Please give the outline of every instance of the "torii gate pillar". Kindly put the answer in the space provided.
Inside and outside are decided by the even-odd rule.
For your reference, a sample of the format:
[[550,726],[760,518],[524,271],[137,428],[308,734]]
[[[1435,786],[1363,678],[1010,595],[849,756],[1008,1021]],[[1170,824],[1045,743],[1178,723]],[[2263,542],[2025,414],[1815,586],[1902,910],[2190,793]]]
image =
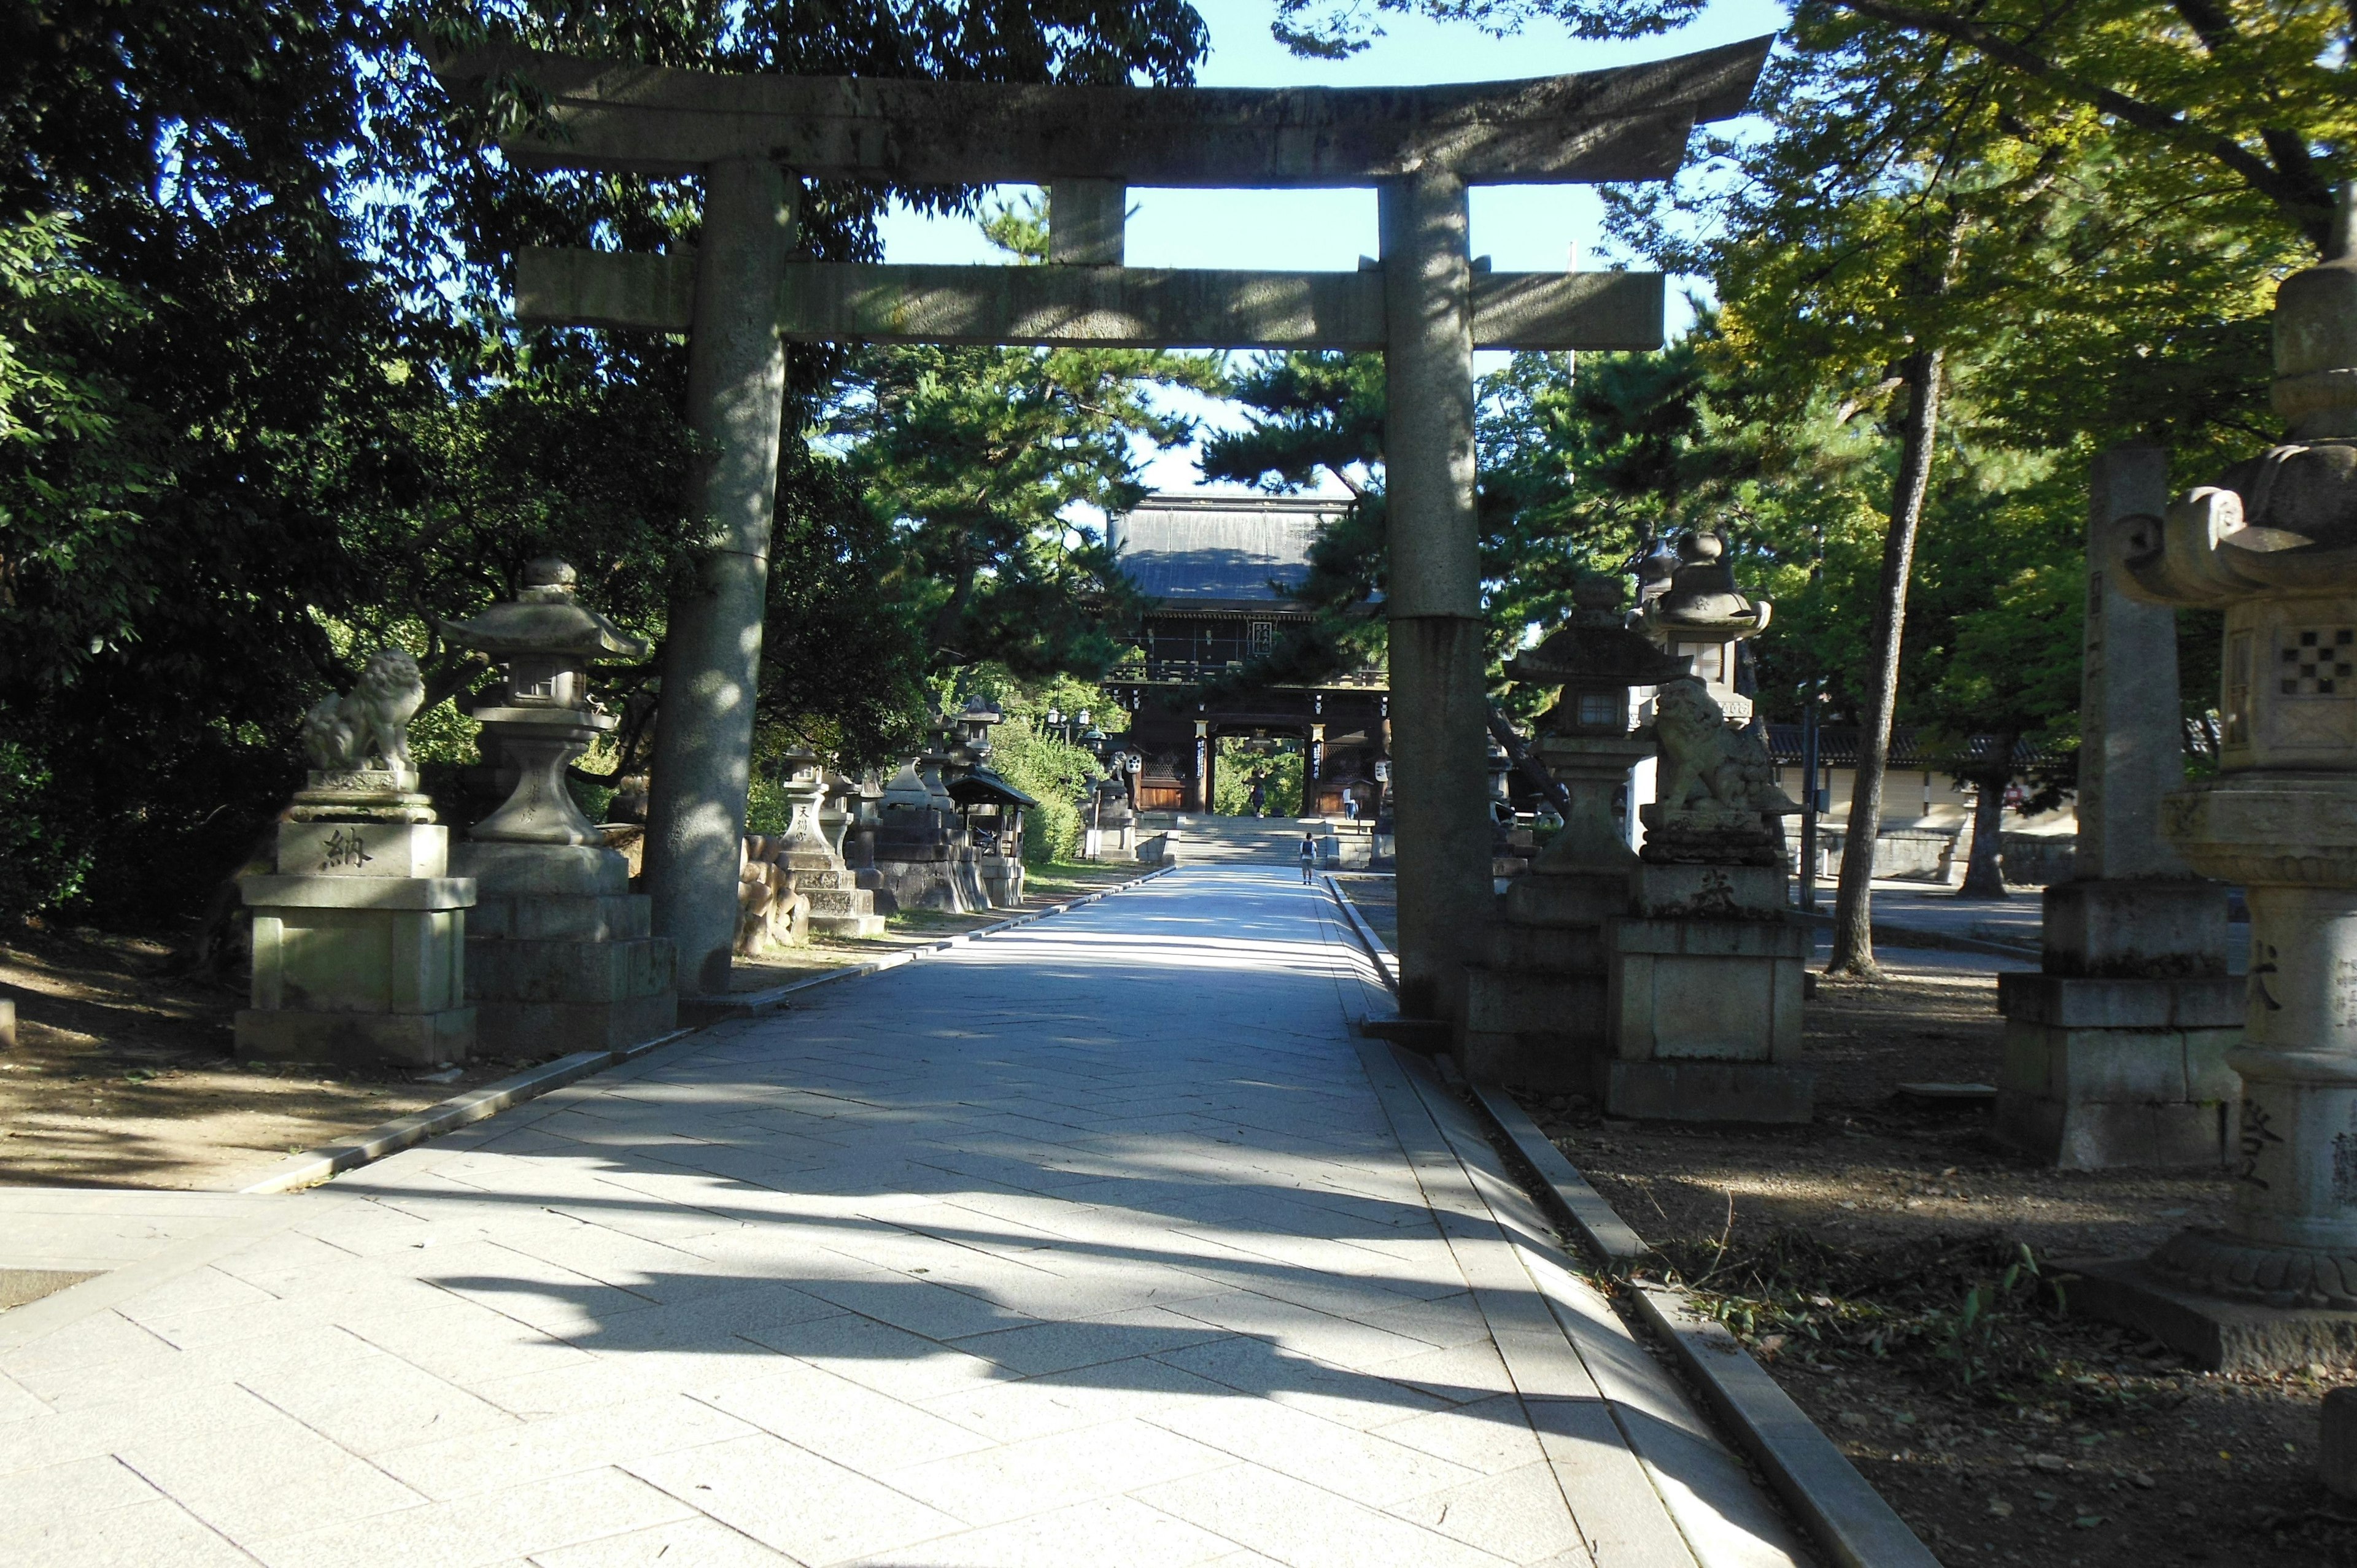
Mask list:
[[785,360],[775,305],[786,258],[797,236],[797,188],[766,158],[736,158],[707,166],[690,348],[688,413],[701,447],[691,497],[706,532],[696,582],[670,602],[651,776],[644,875],[654,927],[674,941],[683,993],[726,994],[736,926],[739,849],[745,820],[784,401]]
[[1387,325],[1384,459],[1387,476],[1389,681],[1401,720],[1392,725],[1401,1008],[1407,1016],[1461,1019],[1466,971],[1492,912],[1486,765],[1486,671],[1475,499],[1472,280],[1466,186],[1446,169],[1428,168],[1378,188]]

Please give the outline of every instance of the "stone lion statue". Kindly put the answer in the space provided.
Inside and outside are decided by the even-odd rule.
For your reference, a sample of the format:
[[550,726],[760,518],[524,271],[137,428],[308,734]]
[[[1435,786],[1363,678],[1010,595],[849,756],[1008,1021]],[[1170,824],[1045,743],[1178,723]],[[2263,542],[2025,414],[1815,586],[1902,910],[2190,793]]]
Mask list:
[[1670,682],[1656,689],[1654,727],[1660,746],[1662,773],[1657,800],[1670,812],[1710,806],[1736,812],[1783,814],[1802,810],[1776,786],[1772,763],[1758,736],[1730,725],[1701,680],[1691,677]]
[[418,665],[412,655],[399,648],[386,648],[372,655],[351,693],[323,698],[306,714],[302,727],[305,745],[314,768],[323,772],[363,769],[372,758],[404,771],[413,767],[406,735],[408,722],[424,702],[425,691]]

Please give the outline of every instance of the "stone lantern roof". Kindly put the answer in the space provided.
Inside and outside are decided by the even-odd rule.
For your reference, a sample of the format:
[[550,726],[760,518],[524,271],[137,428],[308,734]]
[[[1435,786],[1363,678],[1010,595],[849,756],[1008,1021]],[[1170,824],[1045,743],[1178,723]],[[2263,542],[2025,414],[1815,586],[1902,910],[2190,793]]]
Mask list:
[[[1575,589],[1575,611],[1571,620],[1535,647],[1505,664],[1504,672],[1512,679],[1534,685],[1563,688],[1563,702],[1540,719],[1540,727],[1552,733],[1626,732],[1628,690],[1658,685],[1690,674],[1690,659],[1668,653],[1625,623],[1620,607],[1620,587],[1609,578],[1592,577]],[[1582,694],[1612,699],[1605,703],[1581,703]],[[1584,717],[1583,706],[1595,710]]]
[[436,623],[449,642],[499,658],[521,655],[570,656],[583,660],[642,659],[648,653],[648,644],[621,631],[608,618],[579,603],[576,596],[577,572],[569,564],[555,557],[541,557],[525,567],[524,586],[515,600],[499,603],[466,621]]
[[1768,603],[1751,601],[1736,587],[1731,564],[1726,560],[1727,540],[1716,532],[1696,530],[1681,538],[1676,547],[1677,565],[1666,591],[1646,603],[1641,618],[1653,634],[1694,640],[1749,639],[1765,629],[1771,610]]

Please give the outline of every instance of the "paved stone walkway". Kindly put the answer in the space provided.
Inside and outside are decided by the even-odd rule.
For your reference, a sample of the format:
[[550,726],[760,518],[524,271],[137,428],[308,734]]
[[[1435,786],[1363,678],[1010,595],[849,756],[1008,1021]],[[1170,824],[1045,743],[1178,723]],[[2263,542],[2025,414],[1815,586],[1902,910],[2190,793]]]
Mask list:
[[0,1563],[339,1566],[866,1563],[908,1568],[1169,1565],[1785,1565],[1802,1560],[1770,1508],[1601,1302],[1570,1273],[1461,1111],[1348,1024],[1387,1004],[1325,896],[1280,869],[1187,869],[1066,915],[823,993],[797,1011],[724,1026],[454,1136],[274,1204],[269,1223],[0,1316]]

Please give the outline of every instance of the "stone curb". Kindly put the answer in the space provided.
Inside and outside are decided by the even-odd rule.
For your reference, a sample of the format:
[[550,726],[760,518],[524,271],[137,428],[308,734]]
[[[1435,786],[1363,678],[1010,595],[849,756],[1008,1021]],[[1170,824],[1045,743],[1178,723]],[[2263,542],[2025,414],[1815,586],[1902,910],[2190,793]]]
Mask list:
[[1358,940],[1367,949],[1388,989],[1396,996],[1398,985],[1396,960],[1368,924],[1347,896],[1338,886],[1330,874],[1321,874],[1321,878],[1329,893],[1340,908]]
[[278,1194],[313,1186],[639,1058],[689,1036],[709,1024],[778,1010],[795,994],[830,983],[898,968],[921,956],[1091,904],[1178,869],[1167,866],[1117,886],[863,964],[853,965],[747,996],[726,1011],[716,1010],[699,1024],[619,1049],[580,1052],[553,1060],[369,1130],[350,1140],[289,1155],[253,1183],[233,1189],[242,1194]]
[[[1666,1286],[1629,1282],[1626,1294],[1638,1316],[1699,1386],[1712,1409],[1832,1561],[1842,1568],[1940,1568],[1939,1560],[1723,1325],[1693,1310],[1685,1292]],[[1616,1274],[1650,1250],[1501,1089],[1473,1084],[1472,1099],[1486,1119],[1541,1176],[1543,1187],[1587,1248]]]
[[1652,1255],[1652,1250],[1587,1182],[1512,1099],[1497,1087],[1469,1082],[1468,1087],[1478,1106],[1555,1198],[1583,1244],[1615,1274],[1624,1274],[1636,1262]]

